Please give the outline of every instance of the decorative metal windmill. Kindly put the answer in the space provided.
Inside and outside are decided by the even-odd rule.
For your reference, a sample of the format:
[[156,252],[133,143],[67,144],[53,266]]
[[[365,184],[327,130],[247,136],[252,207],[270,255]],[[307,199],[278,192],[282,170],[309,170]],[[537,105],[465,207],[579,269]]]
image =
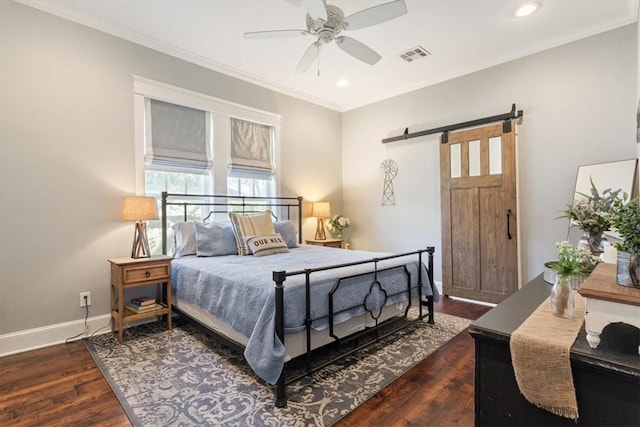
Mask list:
[[394,160],[388,159],[381,163],[380,168],[384,176],[384,180],[382,200],[382,206],[388,205],[392,206],[395,205],[395,200],[393,186],[393,178],[397,175],[398,169],[397,163]]

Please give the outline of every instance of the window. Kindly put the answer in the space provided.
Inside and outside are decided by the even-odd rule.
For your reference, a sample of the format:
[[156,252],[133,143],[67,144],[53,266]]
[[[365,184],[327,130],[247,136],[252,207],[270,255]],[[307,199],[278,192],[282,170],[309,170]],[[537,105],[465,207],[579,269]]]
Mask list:
[[233,176],[232,171],[228,178],[228,190],[227,194],[241,196],[272,196],[276,193],[273,191],[275,187],[273,177],[269,176],[259,177],[252,177],[245,174],[238,174],[241,176]]
[[[224,101],[205,95],[134,76],[136,148],[136,194],[144,194],[156,197],[160,206],[162,192],[193,194],[221,194],[263,196],[274,196],[278,194],[277,167],[280,116]],[[148,222],[147,233],[152,254],[161,254],[161,221]],[[167,214],[168,223],[185,220],[182,207],[169,207]],[[189,220],[201,219],[209,213],[205,208],[195,208],[187,214]]]
[[211,119],[209,113],[205,111],[151,99],[145,97],[145,179],[145,194],[159,197],[163,190],[174,193],[205,194],[211,189],[212,150]]
[[273,162],[273,128],[268,126],[234,118],[230,119],[230,165],[227,180],[227,192],[232,195],[251,196],[275,196],[273,174],[275,168]]

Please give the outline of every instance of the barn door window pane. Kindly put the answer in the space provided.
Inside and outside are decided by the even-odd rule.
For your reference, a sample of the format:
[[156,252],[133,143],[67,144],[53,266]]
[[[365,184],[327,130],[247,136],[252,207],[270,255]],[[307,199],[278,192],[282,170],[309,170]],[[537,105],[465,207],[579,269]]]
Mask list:
[[489,173],[493,175],[494,174],[502,174],[502,155],[501,151],[502,143],[502,139],[500,135],[495,137],[489,138]]
[[451,178],[458,178],[462,176],[461,157],[461,144],[450,144],[450,162]]
[[480,176],[480,140],[473,140],[468,142],[469,160],[469,176]]

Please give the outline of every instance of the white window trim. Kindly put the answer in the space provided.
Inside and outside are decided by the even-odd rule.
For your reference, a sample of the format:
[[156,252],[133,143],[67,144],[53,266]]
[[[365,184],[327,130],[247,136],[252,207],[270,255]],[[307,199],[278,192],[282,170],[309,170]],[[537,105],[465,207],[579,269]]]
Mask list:
[[213,160],[213,180],[214,184],[213,193],[218,194],[227,194],[227,168],[230,155],[230,118],[232,117],[274,127],[274,150],[276,189],[276,195],[280,195],[280,151],[281,115],[256,109],[175,86],[133,75],[134,99],[134,132],[135,154],[135,191],[137,195],[143,195],[145,191],[145,180],[144,176],[145,166],[144,157],[145,131],[144,127],[145,97],[207,111],[210,111],[214,129]]

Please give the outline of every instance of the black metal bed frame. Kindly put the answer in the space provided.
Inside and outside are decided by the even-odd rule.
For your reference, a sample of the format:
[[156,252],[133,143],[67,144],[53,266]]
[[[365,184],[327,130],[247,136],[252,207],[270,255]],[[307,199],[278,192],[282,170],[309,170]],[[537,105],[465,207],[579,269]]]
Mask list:
[[[361,261],[295,271],[273,271],[272,275],[275,286],[275,329],[278,337],[285,345],[284,316],[284,283],[288,277],[304,276],[305,284],[305,308],[306,352],[299,357],[304,356],[306,369],[301,373],[287,378],[285,366],[276,384],[275,397],[275,406],[280,407],[286,406],[286,385],[305,377],[384,338],[410,326],[426,317],[429,324],[434,324],[434,305],[433,262],[434,246],[419,250]],[[292,209],[297,209],[298,223],[298,242],[302,244],[302,197],[268,197],[213,195],[190,195],[162,192],[162,241],[163,253],[167,255],[167,206],[181,206],[183,210],[183,220],[187,221],[187,206],[204,206],[214,208],[208,213],[228,213],[230,207],[242,213],[263,211],[268,208],[276,208],[283,211],[287,219],[291,219]],[[338,278],[328,295],[329,315],[322,318],[312,318],[310,297],[311,277],[313,273],[366,264],[371,264],[373,268],[370,272]],[[342,344],[359,339],[366,335],[373,338],[320,364],[312,365],[311,328],[313,322],[328,317],[330,335],[337,343]],[[389,298],[402,293],[408,293],[407,306],[402,319],[406,320],[412,301],[412,292],[416,292],[420,301],[418,305],[418,317],[414,320],[401,322],[391,319],[379,323],[378,320],[382,313],[382,307],[376,311],[368,306],[368,298],[375,293],[383,297],[385,303]],[[369,292],[361,303],[335,312],[334,297],[344,281],[352,278],[373,274],[373,279],[369,287]],[[356,307],[362,307],[374,322],[373,326],[346,337],[337,337],[334,330],[334,319],[337,314]],[[378,279],[380,273],[394,269],[401,269],[406,277],[406,289],[390,295],[384,289]],[[417,256],[418,266],[417,270],[418,278],[416,285],[411,286],[411,274],[406,265],[382,268],[377,265],[382,261],[413,255]],[[422,299],[423,278],[423,253],[427,254],[427,276],[432,295]],[[235,348],[242,349],[242,345],[207,328],[211,332]],[[427,314],[423,313],[423,306],[427,306]],[[380,334],[383,325],[387,330]],[[169,201],[174,197],[178,201]],[[177,310],[186,317],[191,317]]]

